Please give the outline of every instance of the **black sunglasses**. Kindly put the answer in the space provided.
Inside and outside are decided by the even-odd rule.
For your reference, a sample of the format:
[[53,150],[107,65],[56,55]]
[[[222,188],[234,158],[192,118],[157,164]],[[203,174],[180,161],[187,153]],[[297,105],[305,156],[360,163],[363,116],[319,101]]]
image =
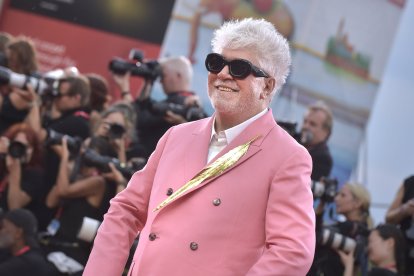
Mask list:
[[256,77],[264,77],[268,79],[269,75],[261,69],[253,65],[250,61],[243,59],[234,59],[228,62],[222,55],[215,53],[211,53],[206,56],[205,65],[208,71],[212,73],[217,74],[227,65],[229,66],[229,72],[231,76],[237,79],[243,79],[252,74]]

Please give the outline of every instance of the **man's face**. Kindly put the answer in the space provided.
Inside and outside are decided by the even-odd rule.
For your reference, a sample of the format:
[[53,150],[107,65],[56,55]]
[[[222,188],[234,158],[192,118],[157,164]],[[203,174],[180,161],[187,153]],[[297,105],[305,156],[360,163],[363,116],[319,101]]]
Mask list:
[[70,88],[70,83],[65,81],[62,81],[59,87],[59,96],[53,100],[56,107],[60,112],[64,112],[81,106],[80,101],[80,95],[76,94],[76,95],[67,94]]
[[2,225],[0,231],[0,247],[1,249],[5,249],[9,248],[14,244],[16,231],[18,231],[18,229],[13,223],[6,219],[2,220]]
[[[265,109],[268,105],[264,91],[266,84],[266,79],[262,77],[256,78],[251,74],[244,79],[234,79],[229,73],[228,65],[227,65],[217,74],[209,72],[208,77],[208,92],[210,100],[218,115],[228,117],[239,123],[257,114]],[[252,52],[245,50],[236,50],[224,49],[220,54],[228,61],[235,59],[244,59],[249,61],[254,65],[258,66],[258,62],[255,56]]]
[[[305,145],[312,146],[322,142],[326,140],[328,136],[328,130],[325,129],[323,125],[327,118],[327,116],[325,112],[321,110],[315,110],[313,111],[309,110],[306,114],[304,118],[302,129],[301,131],[302,141]],[[303,141],[304,138],[306,142]]]

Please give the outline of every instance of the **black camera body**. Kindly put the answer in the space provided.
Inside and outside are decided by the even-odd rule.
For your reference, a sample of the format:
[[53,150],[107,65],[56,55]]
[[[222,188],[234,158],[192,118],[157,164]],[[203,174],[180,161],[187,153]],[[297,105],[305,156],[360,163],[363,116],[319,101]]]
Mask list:
[[72,137],[68,135],[63,134],[52,129],[48,129],[47,132],[47,137],[45,141],[45,145],[47,146],[58,145],[62,144],[62,140],[64,136],[66,136],[67,145],[70,152],[72,156],[74,156],[79,153],[82,143],[82,139],[79,137]]
[[18,159],[20,159],[26,155],[27,149],[26,145],[18,141],[12,141],[9,145],[8,150],[8,154],[12,157]]
[[330,178],[324,178],[320,181],[311,181],[311,188],[314,198],[318,198],[322,200],[327,203],[332,202],[333,202],[335,197],[337,193],[338,186],[338,182],[336,179]]
[[123,176],[128,179],[134,174],[135,170],[136,169],[123,165],[117,158],[106,156],[100,155],[99,153],[92,149],[86,149],[83,155],[83,163],[85,166],[97,168],[99,171],[104,172],[109,172],[110,170],[109,163],[110,163],[114,164],[115,168],[122,173]]
[[160,101],[160,102],[153,103],[151,110],[151,112],[158,115],[165,116],[166,112],[170,111],[176,114],[180,115],[188,121],[192,121],[200,119],[207,117],[206,116],[203,109],[200,107],[195,105],[193,106],[187,106],[183,104],[178,104],[164,101]]
[[115,123],[111,123],[109,127],[108,134],[109,138],[114,139],[118,139],[122,137],[126,131],[124,127],[122,125]]
[[124,59],[116,57],[112,59],[109,63],[109,70],[114,73],[119,75],[123,75],[130,71],[132,76],[137,76],[141,77],[145,79],[149,79],[154,80],[161,76],[162,72],[161,67],[157,60],[150,60],[146,62],[143,61],[143,55],[142,51],[133,48],[130,52],[129,58],[135,62],[128,61]]

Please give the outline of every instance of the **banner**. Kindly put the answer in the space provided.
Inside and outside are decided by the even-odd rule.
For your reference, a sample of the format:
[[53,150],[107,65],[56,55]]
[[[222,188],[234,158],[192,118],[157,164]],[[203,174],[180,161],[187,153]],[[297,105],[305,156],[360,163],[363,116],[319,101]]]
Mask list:
[[[137,48],[144,51],[146,58],[153,59],[158,57],[175,0],[154,1],[150,0],[142,0],[138,1],[130,0],[115,1],[107,0],[47,0],[12,0],[4,4],[0,26],[0,30],[16,36],[23,35],[30,37],[35,42],[41,72],[46,72],[54,69],[75,66],[83,73],[95,72],[111,80],[110,72],[108,70],[109,61],[116,56],[127,59],[130,49]],[[137,87],[140,80],[133,77],[133,87]]]
[[193,86],[202,99],[208,111],[212,112],[207,95],[207,72],[204,66],[205,55],[211,51],[210,45],[213,31],[226,20],[247,17],[265,18],[274,24],[279,31],[289,40],[292,50],[292,70],[287,83],[275,98],[271,106],[278,121],[288,121],[297,122],[299,128],[307,106],[322,99],[332,110],[334,115],[333,133],[329,140],[329,144],[334,160],[334,166],[331,175],[342,183],[347,180],[356,165],[359,145],[364,137],[365,128],[377,93],[403,9],[405,1],[398,0],[311,0],[307,1],[297,0],[282,1],[276,0],[178,0],[173,11],[173,16],[162,47],[161,55],[186,55],[194,62],[195,76]]

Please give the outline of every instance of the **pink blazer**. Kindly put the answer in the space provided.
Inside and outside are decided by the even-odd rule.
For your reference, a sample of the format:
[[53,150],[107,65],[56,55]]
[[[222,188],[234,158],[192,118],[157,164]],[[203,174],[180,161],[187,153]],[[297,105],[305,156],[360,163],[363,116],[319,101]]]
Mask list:
[[308,152],[275,123],[271,110],[250,125],[223,150],[211,162],[231,149],[261,135],[250,147],[247,153],[234,166],[221,175],[194,188],[160,211],[153,212],[154,208],[166,198],[170,192],[176,190],[187,182],[206,165],[207,156],[213,119],[206,119],[173,127],[162,137],[144,169],[134,174],[125,190],[112,199],[110,208],[98,232],[84,275],[121,275],[133,240],[140,231],[140,240],[128,275],[182,276],[241,275],[305,275],[312,264],[315,244],[315,217],[313,207],[313,198],[310,188],[311,160]]

